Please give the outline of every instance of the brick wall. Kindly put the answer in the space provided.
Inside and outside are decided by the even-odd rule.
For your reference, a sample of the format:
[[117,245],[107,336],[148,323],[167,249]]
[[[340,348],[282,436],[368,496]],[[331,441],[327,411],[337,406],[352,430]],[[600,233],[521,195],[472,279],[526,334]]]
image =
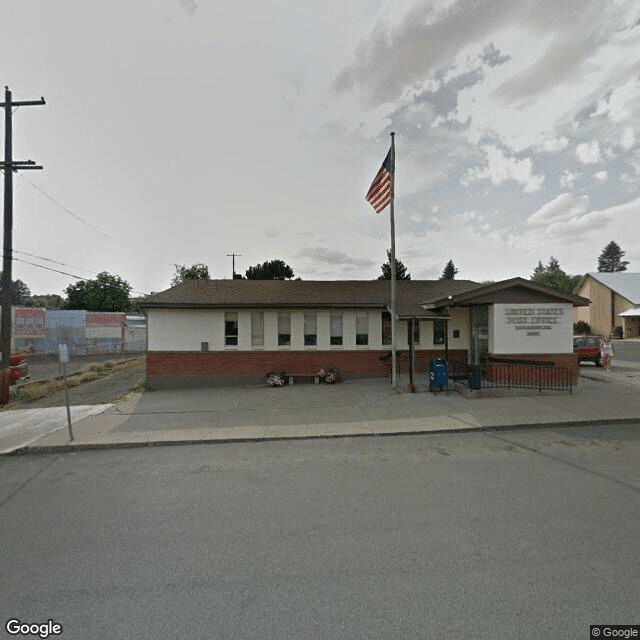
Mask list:
[[[579,372],[577,358],[575,354],[565,354],[511,354],[504,356],[497,354],[488,354],[489,357],[502,358],[513,360],[524,360],[534,362],[555,362],[555,368],[562,368],[568,371],[574,386],[578,381],[578,376]],[[490,381],[498,374],[493,372],[492,362],[487,363],[487,377]],[[496,371],[500,368],[495,367]]]
[[[215,385],[252,383],[257,384],[264,381],[264,375],[271,370],[280,369],[293,373],[313,373],[324,367],[339,368],[346,377],[383,377],[390,374],[390,363],[379,359],[388,354],[390,350],[370,351],[366,350],[348,351],[326,351],[250,351],[200,352],[148,352],[147,357],[147,380],[151,387]],[[416,371],[427,371],[429,358],[433,356],[442,357],[443,351],[416,351]],[[399,372],[408,372],[408,350],[398,351]],[[466,361],[467,355],[466,350],[450,350],[449,357]]]

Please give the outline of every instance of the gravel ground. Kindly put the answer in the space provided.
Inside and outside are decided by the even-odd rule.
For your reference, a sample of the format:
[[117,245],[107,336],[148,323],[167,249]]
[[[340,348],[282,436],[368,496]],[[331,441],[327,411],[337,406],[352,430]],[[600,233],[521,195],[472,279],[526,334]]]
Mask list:
[[[130,365],[95,381],[89,382],[69,389],[69,399],[71,405],[82,405],[108,403],[129,392],[146,379],[144,356],[133,359]],[[18,400],[9,407],[13,409],[42,408],[64,406],[66,402],[65,392],[63,390],[32,402],[26,402]]]

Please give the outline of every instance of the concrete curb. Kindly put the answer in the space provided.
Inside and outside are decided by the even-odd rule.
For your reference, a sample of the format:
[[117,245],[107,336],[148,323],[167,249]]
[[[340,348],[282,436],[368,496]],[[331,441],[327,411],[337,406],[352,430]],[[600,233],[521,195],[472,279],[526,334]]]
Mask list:
[[459,433],[552,428],[578,427],[583,426],[633,424],[640,422],[639,418],[622,418],[578,420],[560,422],[530,423],[517,423],[506,425],[490,425],[478,427],[456,427],[449,429],[442,428],[429,430],[399,431],[379,433],[366,433],[315,435],[293,435],[289,436],[220,438],[173,440],[162,440],[138,442],[88,443],[56,445],[28,445],[0,455],[7,456],[33,454],[67,453],[78,451],[118,449],[169,446],[180,446],[204,444],[217,444],[260,443],[274,441],[308,441],[341,440],[352,438],[388,437]]

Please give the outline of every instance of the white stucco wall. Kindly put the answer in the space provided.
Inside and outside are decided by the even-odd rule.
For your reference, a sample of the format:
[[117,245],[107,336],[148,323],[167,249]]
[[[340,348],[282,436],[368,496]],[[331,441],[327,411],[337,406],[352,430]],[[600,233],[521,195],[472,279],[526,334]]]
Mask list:
[[514,303],[489,305],[489,352],[496,354],[556,354],[573,352],[573,306],[569,303],[533,304]]
[[[367,310],[369,324],[369,345],[359,345],[355,344],[356,310],[334,309],[283,310],[291,313],[291,346],[278,346],[278,310],[244,310],[230,309],[225,310],[209,309],[149,309],[148,316],[149,351],[201,351],[201,342],[209,342],[209,351],[228,350],[291,350],[302,351],[325,350],[374,350],[389,349],[390,345],[382,345],[382,312],[378,310]],[[468,331],[468,313],[466,309],[452,309],[449,325],[449,349],[467,349]],[[224,333],[225,311],[238,312],[238,346],[225,346]],[[251,311],[264,312],[264,346],[251,346]],[[420,343],[415,346],[416,350],[444,349],[444,345],[433,345],[432,321],[420,321]],[[317,313],[317,346],[304,346],[304,313]],[[343,313],[343,346],[330,345],[330,313]],[[399,322],[397,342],[399,349],[407,349],[407,331],[405,322]],[[454,340],[452,332],[456,329],[460,331],[460,337]]]

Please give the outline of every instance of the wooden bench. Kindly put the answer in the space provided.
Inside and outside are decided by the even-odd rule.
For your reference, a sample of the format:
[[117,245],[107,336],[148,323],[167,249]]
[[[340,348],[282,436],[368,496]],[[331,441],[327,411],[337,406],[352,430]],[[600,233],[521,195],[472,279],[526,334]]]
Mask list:
[[287,373],[289,381],[289,386],[294,386],[294,378],[307,378],[314,377],[314,384],[319,384],[320,379],[317,372],[312,373]]

